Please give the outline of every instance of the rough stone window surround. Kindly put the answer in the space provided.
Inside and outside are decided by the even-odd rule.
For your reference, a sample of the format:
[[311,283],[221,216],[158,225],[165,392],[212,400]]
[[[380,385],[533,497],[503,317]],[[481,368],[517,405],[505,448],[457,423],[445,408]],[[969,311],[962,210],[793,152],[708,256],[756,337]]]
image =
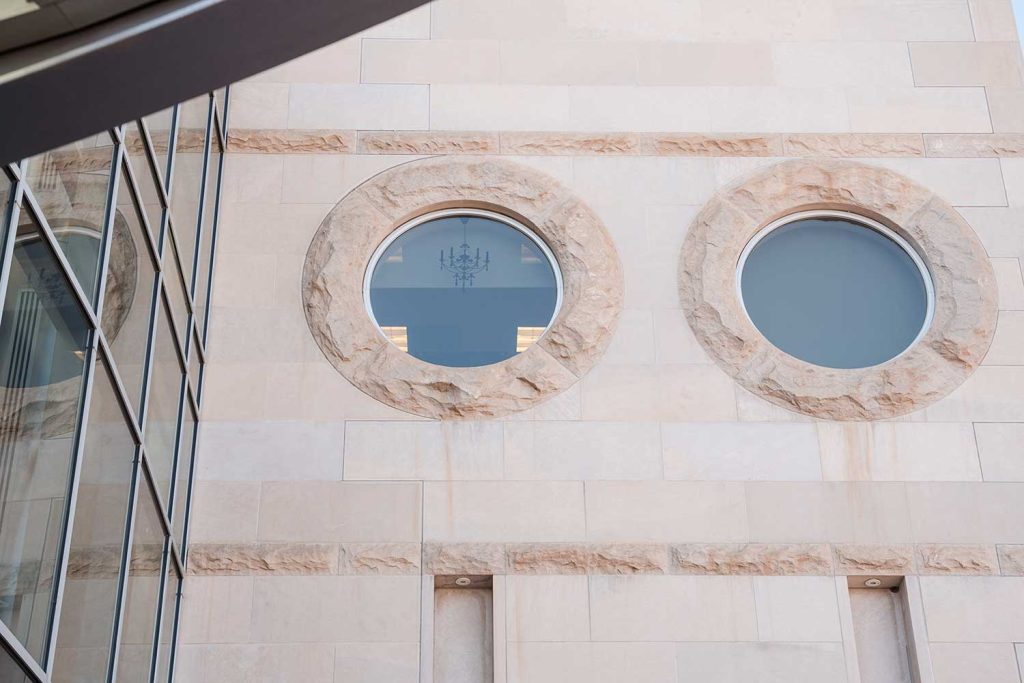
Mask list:
[[[305,313],[312,335],[330,363],[355,386],[376,399],[404,411],[431,418],[493,417],[524,410],[570,387],[591,368],[609,344],[622,307],[623,281],[620,263],[608,233],[597,216],[559,182],[539,172],[505,160],[483,156],[449,156],[412,161],[380,173],[353,190],[326,216],[307,251],[302,286]],[[422,362],[389,343],[373,322],[363,302],[364,273],[376,248],[395,230],[417,216],[447,208],[479,208],[502,214],[523,223],[545,241],[557,260],[563,279],[563,300],[560,312],[540,340],[523,352],[498,364],[466,368],[443,367]]]
[[[748,390],[787,409],[822,418],[844,420],[869,420],[893,417],[919,409],[943,397],[962,383],[979,366],[991,343],[997,316],[997,295],[992,267],[976,234],[955,209],[927,189],[893,171],[857,163],[833,160],[799,160],[780,163],[760,170],[717,192],[693,221],[684,242],[679,269],[680,296],[685,314],[700,343],[717,364]],[[746,245],[763,227],[787,215],[818,208],[843,211],[876,220],[900,235],[919,253],[931,275],[935,292],[934,318],[925,334],[905,352],[887,363],[863,369],[832,369],[809,364],[780,351],[765,339],[745,314],[735,282],[737,263]]]

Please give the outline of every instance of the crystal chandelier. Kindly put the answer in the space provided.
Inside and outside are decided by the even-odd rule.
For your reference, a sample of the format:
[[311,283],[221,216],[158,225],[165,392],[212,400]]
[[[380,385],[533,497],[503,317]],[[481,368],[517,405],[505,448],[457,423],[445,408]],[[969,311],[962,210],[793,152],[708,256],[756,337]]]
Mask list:
[[464,230],[464,238],[462,243],[459,247],[461,254],[455,255],[455,247],[450,247],[447,259],[442,248],[440,258],[441,267],[454,275],[454,286],[464,289],[468,286],[473,286],[476,274],[482,271],[487,271],[489,266],[489,251],[485,252],[483,259],[481,261],[480,249],[476,247],[475,256],[470,254],[470,246],[468,242],[468,226],[469,217],[461,217]]

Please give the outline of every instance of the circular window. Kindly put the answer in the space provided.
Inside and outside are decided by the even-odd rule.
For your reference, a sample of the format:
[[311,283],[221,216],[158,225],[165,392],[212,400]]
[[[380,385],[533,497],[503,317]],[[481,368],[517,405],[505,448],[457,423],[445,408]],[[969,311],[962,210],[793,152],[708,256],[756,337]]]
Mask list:
[[741,300],[752,323],[777,348],[801,360],[820,366],[848,369],[875,366],[899,356],[925,333],[933,307],[932,282],[927,270],[916,251],[897,234],[875,221],[844,212],[818,211],[792,215],[770,224],[751,239],[740,258],[738,276]]
[[524,351],[539,339],[558,314],[562,296],[561,276],[552,252],[534,233],[519,222],[492,212],[472,209],[455,209],[430,213],[403,225],[378,247],[369,264],[364,284],[364,296],[369,312],[382,333],[398,348],[425,362],[446,367],[476,367],[498,363]]

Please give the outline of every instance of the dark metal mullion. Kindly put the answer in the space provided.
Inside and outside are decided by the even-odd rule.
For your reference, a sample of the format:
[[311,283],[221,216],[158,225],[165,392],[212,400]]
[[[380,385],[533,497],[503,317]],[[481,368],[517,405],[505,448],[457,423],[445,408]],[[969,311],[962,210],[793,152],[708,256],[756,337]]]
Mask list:
[[123,538],[122,558],[119,573],[119,582],[115,608],[115,617],[108,663],[107,678],[108,683],[113,683],[116,679],[117,665],[120,652],[121,634],[124,620],[131,561],[132,549],[134,538],[134,524],[137,512],[139,483],[141,468],[141,455],[142,445],[138,444],[133,458],[132,473],[126,523]]
[[[125,153],[125,160],[126,178],[132,197],[133,209],[142,223],[151,260],[159,261],[159,255],[158,244],[153,234],[154,228],[150,225],[150,221],[145,209],[145,205],[142,200],[142,194],[139,188],[139,184],[135,177],[135,171]],[[167,207],[161,206],[161,220]],[[155,226],[158,231],[160,226]]]
[[[13,260],[14,249],[21,202],[24,190],[24,181],[19,181],[12,183],[12,189],[7,205],[4,209],[4,216],[7,222],[3,226],[2,254],[0,254],[0,301],[6,301],[6,292]],[[3,312],[3,307],[1,302],[0,305],[0,322],[2,322]]]
[[[163,206],[169,206],[169,194],[165,185],[163,177],[168,169],[159,169],[158,162],[158,157],[150,134],[148,130],[148,125],[143,118],[138,118],[135,122],[139,130],[148,168],[156,186]],[[170,138],[167,143],[170,145]],[[172,113],[172,123],[173,121],[173,111]]]
[[[95,285],[97,290],[94,308],[97,321],[102,321],[102,309],[105,297],[105,284],[110,253],[113,240],[114,220],[116,213],[117,194],[124,160],[124,147],[123,142],[117,142],[113,157],[113,166],[109,175],[109,180],[103,226],[101,232],[101,243],[100,254]],[[97,324],[97,330],[101,327]]]
[[206,298],[204,312],[204,318],[201,330],[200,340],[202,349],[202,357],[205,364],[206,358],[206,348],[208,337],[208,325],[212,298],[213,282],[215,267],[215,257],[218,238],[220,213],[222,206],[221,201],[224,167],[226,156],[223,147],[218,162],[219,166],[217,185],[215,189],[215,203],[212,221],[212,231],[210,249],[210,267],[207,275]]
[[150,493],[156,501],[159,514],[165,535],[170,536],[172,535],[170,519],[166,512],[166,506],[163,505],[163,500],[160,494],[159,487],[145,454],[145,446],[143,443],[142,450],[142,461],[144,464],[145,477]]
[[177,144],[177,134],[181,116],[181,102],[173,107],[171,125],[168,132],[168,144],[166,168],[162,177],[165,194],[167,198],[167,207],[170,207],[170,199],[173,188],[173,184],[174,164]]
[[[159,659],[160,638],[163,624],[163,615],[165,607],[165,596],[169,565],[171,561],[171,544],[172,540],[170,535],[165,534],[163,546],[163,554],[160,566],[161,573],[157,596],[157,607],[153,638],[152,642],[150,672],[148,680],[152,682],[155,681],[157,663]],[[170,660],[170,652],[167,659]]]

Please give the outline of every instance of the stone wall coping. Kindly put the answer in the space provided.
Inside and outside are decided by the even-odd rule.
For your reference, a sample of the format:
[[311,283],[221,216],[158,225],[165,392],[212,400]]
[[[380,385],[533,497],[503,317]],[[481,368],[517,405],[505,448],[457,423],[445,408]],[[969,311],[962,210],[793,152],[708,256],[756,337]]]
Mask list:
[[228,134],[228,152],[243,154],[324,154],[491,155],[578,155],[730,157],[880,158],[957,158],[1024,157],[1024,133],[972,133],[968,134],[918,133],[748,133],[739,132],[705,133],[683,131],[654,133],[641,132],[443,131],[391,131],[312,129],[254,129],[232,128]]
[[[684,240],[678,269],[681,305],[698,340],[716,364],[748,390],[786,409],[820,418],[839,420],[877,420],[901,415],[922,408],[952,392],[978,367],[989,349],[995,330],[998,305],[994,271],[978,236],[957,211],[934,193],[897,172],[849,160],[789,160],[758,170],[717,191],[693,221]],[[762,228],[788,215],[819,209],[844,211],[880,222],[908,242],[928,267],[934,287],[934,317],[922,337],[900,355],[878,366],[854,369],[825,368],[804,362],[776,348],[758,331],[745,312],[736,283],[736,268],[745,247]]]
[[[494,417],[526,409],[570,387],[583,376],[607,348],[618,321],[624,294],[622,269],[611,238],[596,214],[559,182],[543,173],[506,160],[487,156],[441,156],[407,162],[380,173],[346,195],[324,219],[307,252],[302,281],[303,302],[310,331],[330,363],[357,388],[380,401],[398,409],[429,418],[446,419]],[[535,344],[505,361],[481,367],[454,368],[428,364],[397,348],[384,337],[367,312],[363,294],[364,275],[374,251],[392,232],[413,218],[446,208],[477,208],[505,215],[527,226],[546,243],[556,258],[563,280],[562,305],[556,318]]]

